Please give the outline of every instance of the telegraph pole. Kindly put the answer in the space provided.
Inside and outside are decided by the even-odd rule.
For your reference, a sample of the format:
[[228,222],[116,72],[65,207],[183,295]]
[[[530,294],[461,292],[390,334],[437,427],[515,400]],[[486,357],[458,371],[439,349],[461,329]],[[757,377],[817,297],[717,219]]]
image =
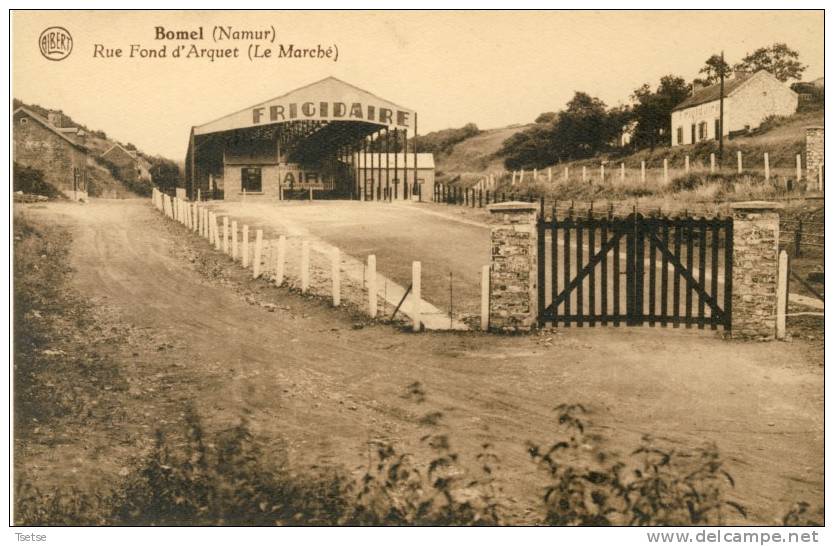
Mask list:
[[724,111],[724,53],[722,50],[721,55],[721,61],[719,70],[720,80],[720,90],[719,113],[719,134],[718,136],[719,142],[718,157],[720,162],[723,157],[723,133]]

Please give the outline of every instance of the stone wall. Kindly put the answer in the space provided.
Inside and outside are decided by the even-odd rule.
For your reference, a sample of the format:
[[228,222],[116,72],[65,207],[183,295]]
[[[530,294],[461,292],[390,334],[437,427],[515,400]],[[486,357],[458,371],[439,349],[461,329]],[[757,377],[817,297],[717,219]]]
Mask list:
[[733,256],[732,337],[746,338],[772,339],[775,335],[775,324],[778,259],[779,229],[779,210],[783,206],[777,203],[763,202],[747,202],[733,204]]
[[520,332],[529,331],[537,325],[537,230],[538,206],[523,202],[507,202],[491,205],[487,208],[491,214],[491,256],[489,322],[490,330],[502,332]]
[[824,164],[824,127],[820,126],[806,127],[806,166],[807,172],[806,177],[808,180],[815,181],[817,180],[819,166]]

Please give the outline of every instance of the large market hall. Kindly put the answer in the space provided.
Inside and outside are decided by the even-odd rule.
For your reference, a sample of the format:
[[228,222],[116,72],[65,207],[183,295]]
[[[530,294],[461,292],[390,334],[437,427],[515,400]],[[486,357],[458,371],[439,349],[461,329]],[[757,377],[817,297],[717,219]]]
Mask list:
[[417,112],[397,105],[334,77],[329,77],[277,97],[192,128],[185,163],[187,194],[192,199],[262,200],[315,199],[404,200],[430,200],[433,194],[434,166],[432,155],[417,152]]

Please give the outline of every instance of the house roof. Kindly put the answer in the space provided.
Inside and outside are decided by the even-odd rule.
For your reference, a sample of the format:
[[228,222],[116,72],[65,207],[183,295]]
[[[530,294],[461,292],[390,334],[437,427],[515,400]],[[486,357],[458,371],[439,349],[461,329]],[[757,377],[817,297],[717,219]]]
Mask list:
[[[396,161],[397,167],[400,168],[404,165],[408,168],[414,168],[414,152],[407,153],[404,160],[403,153],[366,153],[358,153],[357,168],[365,168],[365,157],[367,154],[367,162],[368,168],[380,168],[385,169],[387,155],[387,164],[389,169],[393,169]],[[417,169],[435,169],[434,157],[432,153],[417,153]]]
[[26,107],[20,106],[13,112],[13,116],[17,115],[20,112],[27,114],[30,118],[36,121],[60,137],[73,146],[85,152],[89,152],[88,148],[81,144],[75,141],[65,134],[57,127],[52,124],[47,120]]
[[103,157],[107,155],[115,149],[119,149],[135,161],[138,159],[135,153],[128,150],[119,144],[115,143],[109,148],[104,152],[100,155]]
[[[703,104],[715,101],[720,99],[721,87],[720,82],[700,89],[682,102],[675,106],[672,111],[682,110]],[[748,75],[729,79],[724,81],[724,96],[727,97],[732,94],[746,82],[759,73]]]
[[[268,116],[264,116],[264,120],[258,123],[254,122],[252,111],[259,108],[268,113],[271,106],[282,106],[292,103],[301,104],[308,102],[318,105],[322,102],[333,103],[344,103],[349,110],[351,104],[357,103],[397,110],[413,115],[414,111],[391,102],[332,76],[301,87],[271,99],[237,111],[217,119],[193,128],[194,136],[269,124]],[[305,119],[314,119],[328,121],[338,120],[351,121],[361,121],[383,125],[387,124],[363,119],[353,119],[348,115],[334,117],[332,110],[327,114],[318,113],[311,116],[301,116],[285,121],[301,121]]]

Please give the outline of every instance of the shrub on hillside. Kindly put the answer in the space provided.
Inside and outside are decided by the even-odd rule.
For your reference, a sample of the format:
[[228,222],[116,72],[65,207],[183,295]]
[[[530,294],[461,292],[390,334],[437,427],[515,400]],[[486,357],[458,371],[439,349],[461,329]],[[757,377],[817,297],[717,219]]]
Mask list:
[[673,178],[668,187],[669,191],[676,193],[683,191],[691,191],[705,183],[703,177],[698,174],[690,173],[685,175]]
[[63,195],[55,186],[44,180],[42,171],[22,165],[14,161],[13,168],[13,191],[21,191],[27,194],[39,195],[51,198],[63,198]]

